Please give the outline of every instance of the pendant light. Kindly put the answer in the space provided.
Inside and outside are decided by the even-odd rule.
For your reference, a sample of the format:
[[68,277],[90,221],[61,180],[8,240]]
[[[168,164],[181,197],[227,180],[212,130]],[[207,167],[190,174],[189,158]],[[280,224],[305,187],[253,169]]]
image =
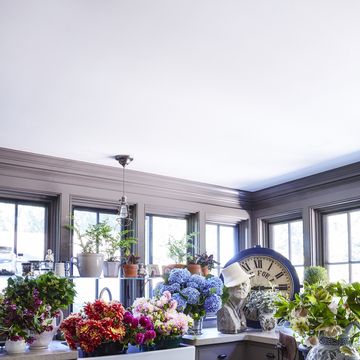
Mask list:
[[133,159],[134,158],[129,155],[116,155],[115,158],[120,164],[123,168],[123,190],[121,199],[119,200],[120,202],[119,208],[118,215],[121,221],[122,220],[127,219],[128,221],[132,221],[131,220],[129,216],[129,206],[127,202],[127,198],[125,195],[125,167],[129,164],[130,164]]

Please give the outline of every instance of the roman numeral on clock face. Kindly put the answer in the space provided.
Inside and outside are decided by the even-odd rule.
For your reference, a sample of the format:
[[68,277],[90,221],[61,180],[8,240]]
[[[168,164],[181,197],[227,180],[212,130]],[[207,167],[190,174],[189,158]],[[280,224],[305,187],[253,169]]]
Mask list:
[[251,269],[248,263],[244,263],[240,265],[242,266],[241,267],[246,271],[250,271]]
[[256,268],[262,268],[262,260],[260,259],[254,259],[254,263]]
[[275,275],[276,280],[277,279],[281,278],[284,274],[283,270],[282,272],[279,272],[279,273]]

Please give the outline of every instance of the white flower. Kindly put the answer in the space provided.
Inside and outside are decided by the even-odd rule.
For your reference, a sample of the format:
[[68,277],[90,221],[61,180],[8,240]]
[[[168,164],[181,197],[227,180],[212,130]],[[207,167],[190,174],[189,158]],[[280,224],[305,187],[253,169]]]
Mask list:
[[331,300],[333,301],[328,305],[329,310],[335,315],[337,314],[338,306],[340,299],[339,297],[335,297]]
[[338,325],[332,325],[334,326],[330,326],[320,329],[323,330],[325,336],[330,337],[336,337],[343,333],[343,329]]

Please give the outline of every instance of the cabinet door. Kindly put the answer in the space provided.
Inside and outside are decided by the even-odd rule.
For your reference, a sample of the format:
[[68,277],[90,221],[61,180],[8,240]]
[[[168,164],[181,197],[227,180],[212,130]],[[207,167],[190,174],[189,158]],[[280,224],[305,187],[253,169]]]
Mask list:
[[276,347],[276,345],[260,343],[248,341],[246,344],[246,355],[245,359],[248,360],[279,360],[278,355],[278,351]]
[[196,347],[196,360],[235,360],[246,359],[245,354],[245,344],[241,343],[231,342],[233,343],[228,343],[215,345],[203,346]]

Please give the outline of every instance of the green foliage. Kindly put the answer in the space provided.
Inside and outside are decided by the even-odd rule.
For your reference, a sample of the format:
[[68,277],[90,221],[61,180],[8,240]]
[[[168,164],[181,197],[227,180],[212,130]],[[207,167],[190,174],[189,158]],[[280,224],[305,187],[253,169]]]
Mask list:
[[189,261],[189,263],[194,263],[194,256],[189,253],[194,248],[194,244],[192,242],[194,237],[198,235],[197,231],[185,236],[181,239],[176,239],[172,236],[169,237],[168,244],[168,252],[169,256],[175,263],[180,264],[185,263]]
[[123,263],[128,264],[138,264],[140,257],[133,254],[129,254],[128,256],[123,256]]
[[200,254],[196,255],[197,259],[197,263],[201,265],[202,267],[206,266],[208,267],[210,271],[214,268],[215,264],[221,264],[215,260],[213,255],[207,255],[206,251],[202,254]]
[[107,220],[93,225],[89,225],[85,232],[81,232],[79,225],[75,221],[73,216],[70,216],[71,224],[65,225],[66,228],[74,232],[77,236],[79,240],[78,246],[79,245],[83,253],[99,253],[100,248],[102,245],[116,241],[116,237],[114,237],[113,232],[113,228],[108,224]]
[[269,290],[254,290],[250,292],[250,293],[247,299],[246,305],[245,305],[247,309],[252,312],[265,313],[272,313],[276,311],[275,303],[279,298],[279,294],[277,291]]
[[[347,336],[359,322],[360,318],[360,283],[348,284],[337,282],[324,285],[318,283],[312,284],[305,283],[303,293],[295,295],[294,301],[281,296],[275,304],[277,308],[275,316],[289,321],[293,330],[302,337],[306,339],[311,337],[326,336],[330,337]],[[353,335],[352,340],[358,336],[357,329]]]
[[133,245],[137,244],[137,238],[129,235],[134,231],[130,230],[123,230],[116,233],[116,235],[110,238],[105,242],[104,247],[104,251],[106,255],[106,261],[115,261],[119,260],[115,254],[120,248],[122,251],[123,258],[128,258],[131,254],[131,249]]
[[29,331],[40,333],[48,329],[53,317],[57,315],[59,309],[67,307],[73,302],[75,294],[74,286],[73,282],[66,278],[60,278],[51,273],[46,273],[35,278],[31,277],[15,277],[9,278],[7,287],[3,290],[3,294],[0,299],[0,333],[6,334],[7,338],[14,339],[21,337],[30,342]]
[[305,267],[304,274],[304,282],[306,282],[311,285],[317,283],[321,285],[326,285],[328,282],[328,276],[327,269],[323,267],[319,266],[308,266],[310,267]]

